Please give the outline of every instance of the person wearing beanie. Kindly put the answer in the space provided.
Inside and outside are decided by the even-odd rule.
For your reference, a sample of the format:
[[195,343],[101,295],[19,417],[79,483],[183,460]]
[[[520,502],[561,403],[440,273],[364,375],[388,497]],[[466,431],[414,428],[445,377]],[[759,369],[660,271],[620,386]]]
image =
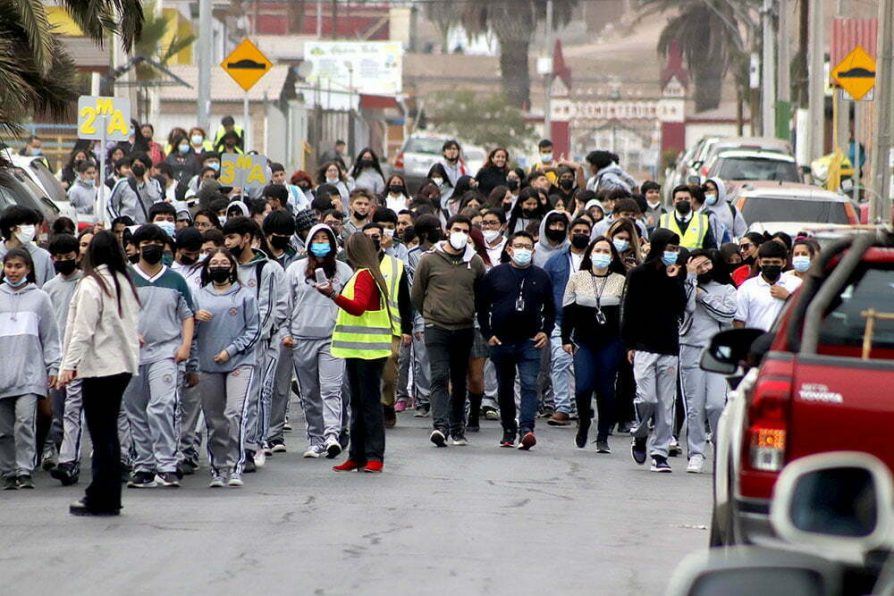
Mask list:
[[310,230],[319,222],[316,213],[311,209],[306,209],[297,212],[295,215],[295,232],[292,238],[292,246],[296,252],[296,257],[299,257],[307,253],[307,236]]

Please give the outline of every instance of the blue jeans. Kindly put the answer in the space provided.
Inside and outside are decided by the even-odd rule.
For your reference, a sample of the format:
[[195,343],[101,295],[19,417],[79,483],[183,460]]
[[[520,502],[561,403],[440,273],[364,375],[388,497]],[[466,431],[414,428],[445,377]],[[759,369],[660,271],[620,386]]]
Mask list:
[[593,391],[596,391],[598,416],[597,439],[606,439],[616,419],[615,405],[615,383],[623,352],[621,340],[617,339],[605,345],[597,348],[580,344],[574,356],[575,374],[575,396],[580,421],[589,420],[592,416],[591,404]]
[[[540,366],[541,349],[535,348],[531,338],[513,343],[504,342],[501,346],[492,346],[490,357],[495,367],[498,384],[498,396],[502,426],[504,431],[523,434],[534,430],[538,404],[537,387],[537,379]],[[514,394],[516,367],[518,368],[521,388],[521,409],[518,424],[516,422],[516,408]]]

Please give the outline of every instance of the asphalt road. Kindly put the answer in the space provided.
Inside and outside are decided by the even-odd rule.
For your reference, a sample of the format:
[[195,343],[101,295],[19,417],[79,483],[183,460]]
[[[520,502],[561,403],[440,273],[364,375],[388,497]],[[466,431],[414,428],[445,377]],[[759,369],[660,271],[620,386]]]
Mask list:
[[305,437],[299,428],[286,436],[291,452],[274,456],[258,474],[246,475],[244,488],[208,489],[207,467],[178,489],[125,490],[123,515],[118,518],[81,518],[69,516],[66,505],[81,496],[85,478],[75,487],[63,488],[42,471],[36,475],[37,490],[0,492],[0,581],[7,594],[315,594],[661,594],[675,565],[688,553],[707,546],[710,511],[710,475],[687,475],[683,458],[671,458],[675,473],[660,476],[632,463],[627,436],[611,437],[612,455],[597,455],[592,445],[583,451],[573,447],[573,429],[539,426],[537,446],[530,453],[498,448],[498,423],[482,421],[482,432],[470,435],[470,446],[437,449],[428,442],[427,421],[402,414],[397,428],[389,431],[384,475],[332,473],[332,460],[301,460]]

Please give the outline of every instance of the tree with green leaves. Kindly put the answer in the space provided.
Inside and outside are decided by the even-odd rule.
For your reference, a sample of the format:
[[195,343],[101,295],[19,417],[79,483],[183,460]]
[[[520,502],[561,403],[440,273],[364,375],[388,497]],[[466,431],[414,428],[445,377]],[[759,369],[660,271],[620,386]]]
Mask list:
[[[753,11],[759,6],[759,0],[639,0],[640,18],[661,13],[674,12],[661,32],[656,49],[666,57],[673,42],[679,43],[694,83],[694,99],[697,113],[719,107],[725,77],[733,68],[740,96],[744,95],[741,67],[747,61],[748,51],[742,34],[755,28]],[[747,76],[743,82],[747,86]]]
[[489,149],[499,146],[509,149],[524,150],[534,139],[534,130],[532,125],[525,120],[524,113],[512,104],[501,94],[479,96],[469,90],[461,90],[436,97],[429,111],[428,120],[438,130],[470,143],[483,146]]
[[[36,113],[46,113],[58,119],[66,118],[72,101],[77,97],[77,71],[74,63],[62,46],[49,21],[43,0],[0,0],[0,82],[0,130],[17,136],[21,131],[21,123]],[[110,36],[116,35],[126,50],[130,50],[140,35],[144,18],[141,0],[60,0],[60,4],[88,38],[100,44],[111,43]]]
[[[500,70],[503,93],[510,103],[518,107],[528,106],[530,98],[529,52],[532,40],[540,24],[546,21],[547,0],[496,0],[477,2],[431,2],[428,7],[428,17],[445,34],[452,25],[460,25],[472,36],[491,31],[500,44]],[[577,0],[553,0],[553,28],[567,24],[571,19]]]

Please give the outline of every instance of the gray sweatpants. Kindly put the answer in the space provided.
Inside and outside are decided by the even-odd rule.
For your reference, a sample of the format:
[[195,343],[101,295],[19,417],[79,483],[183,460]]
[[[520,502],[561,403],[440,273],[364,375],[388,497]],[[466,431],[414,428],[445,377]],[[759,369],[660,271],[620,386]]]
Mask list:
[[198,448],[201,442],[198,431],[199,420],[201,413],[201,390],[199,385],[187,387],[185,381],[181,381],[179,423],[179,457],[180,461],[198,457]]
[[33,394],[0,398],[0,477],[14,477],[24,475],[31,475],[36,464],[36,411],[38,395]]
[[695,455],[704,455],[706,447],[706,436],[705,423],[708,422],[712,433],[716,434],[717,425],[726,402],[727,386],[725,378],[721,375],[704,371],[699,366],[702,351],[702,347],[682,345],[680,353],[680,362],[682,394],[686,410],[688,445],[688,457]]
[[430,407],[431,379],[430,365],[423,335],[421,339],[416,339],[415,332],[412,344],[413,376],[414,384],[415,408]]
[[179,393],[179,374],[177,365],[172,358],[141,365],[139,375],[132,378],[123,396],[124,405],[130,424],[135,456],[133,463],[134,472],[176,472],[177,467],[180,435],[178,430],[177,417]]
[[654,428],[650,452],[652,456],[667,457],[673,428],[678,362],[678,357],[636,350],[633,368],[637,387],[634,404],[637,416],[638,424],[633,436],[637,438],[647,438],[649,434],[649,419],[654,417]]
[[285,421],[288,412],[291,384],[294,372],[294,367],[291,349],[284,346],[280,346],[278,361],[274,374],[274,379],[272,390],[269,427],[267,433],[268,442],[275,439],[283,440]]
[[342,389],[345,378],[345,360],[331,356],[331,338],[322,339],[297,339],[295,348],[291,351],[300,389],[302,407],[305,413],[307,438],[309,447],[323,445],[328,438],[332,437],[337,440],[343,425],[343,409]]
[[412,355],[411,346],[405,346],[401,344],[399,353],[398,364],[398,376],[396,392],[396,400],[402,400],[407,403],[410,403],[411,396],[409,388],[410,374],[410,369],[412,362]]
[[270,418],[270,409],[274,376],[279,354],[278,349],[273,343],[271,339],[264,339],[258,342],[256,349],[256,363],[253,378],[253,383],[249,393],[248,404],[246,411],[246,423],[247,433],[245,439],[245,449],[254,452],[258,451],[266,439]]
[[80,464],[80,451],[83,427],[82,402],[82,379],[76,379],[65,387],[64,405],[62,418],[63,428],[63,433],[58,461],[62,463],[69,463]]
[[218,474],[224,471],[231,471],[241,474],[245,458],[245,437],[247,429],[247,419],[245,415],[248,407],[248,396],[252,385],[254,366],[242,366],[228,373],[201,373],[201,382],[202,408],[208,431],[208,456],[212,474]]

